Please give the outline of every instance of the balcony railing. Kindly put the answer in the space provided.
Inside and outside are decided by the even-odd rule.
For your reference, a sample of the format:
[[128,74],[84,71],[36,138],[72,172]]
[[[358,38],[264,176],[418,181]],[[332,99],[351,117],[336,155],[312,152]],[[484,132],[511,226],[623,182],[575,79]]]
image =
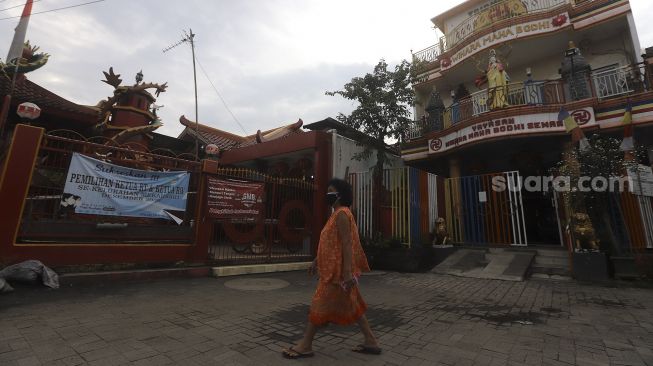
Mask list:
[[503,0],[469,17],[446,34],[439,39],[439,43],[417,52],[413,54],[415,60],[426,62],[435,62],[441,54],[451,49],[465,40],[482,31],[493,26],[496,22],[526,15],[544,12],[569,3],[569,0],[532,0],[523,3],[523,7],[513,6],[515,4],[514,0]]
[[474,93],[451,105],[443,111],[442,124],[436,123],[425,118],[414,122],[409,129],[408,136],[409,140],[418,138],[429,132],[442,130],[474,117],[491,111],[513,107],[533,105],[546,105],[561,104],[565,102],[565,95],[562,80],[554,80],[552,81],[537,81],[509,84],[503,87],[489,88]]
[[558,105],[570,102],[579,99],[579,87],[584,85],[581,99],[592,98],[603,100],[651,90],[651,65],[647,70],[645,64],[630,65],[578,75],[572,79],[579,83],[573,88],[563,79],[544,81],[529,81],[522,83],[512,83],[503,87],[489,88],[481,90],[459,100],[442,111],[442,117],[435,116],[417,121],[409,128],[408,139],[416,139],[429,132],[445,129],[472,118],[491,111],[521,106]]
[[562,83],[559,79],[554,81],[538,81],[523,83],[517,83],[509,84],[504,87],[489,88],[472,94],[468,97],[464,98],[445,109],[444,116],[444,129],[468,119],[493,110],[502,109],[519,106],[559,104],[564,103],[564,91]]
[[599,100],[643,90],[645,90],[644,71],[640,65],[628,65],[603,71],[592,73],[592,81],[594,88],[594,93]]
[[416,61],[429,63],[437,60],[441,53],[441,46],[436,44],[425,49],[414,53],[412,58]]
[[429,122],[425,117],[419,120],[413,121],[408,130],[407,135],[408,140],[412,140],[418,138],[431,131],[437,130],[431,126]]

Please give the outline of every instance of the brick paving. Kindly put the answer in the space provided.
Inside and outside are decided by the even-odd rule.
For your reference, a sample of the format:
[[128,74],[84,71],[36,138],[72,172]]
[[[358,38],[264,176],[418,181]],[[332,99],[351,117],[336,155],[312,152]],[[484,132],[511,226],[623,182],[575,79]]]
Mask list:
[[0,296],[0,365],[293,365],[653,365],[653,289],[583,285],[573,282],[548,282],[544,281],[510,282],[461,278],[431,274],[387,274],[364,276],[361,287],[370,308],[368,316],[384,350],[381,356],[359,355],[348,350],[362,340],[355,327],[328,327],[319,333],[314,345],[316,357],[299,361],[284,360],[278,351],[301,336],[315,282],[301,272],[249,276],[249,278],[280,278],[290,283],[289,287],[268,291],[245,291],[228,288],[223,283],[234,278],[203,278],[71,287],[54,290],[42,288],[18,288],[17,292]]

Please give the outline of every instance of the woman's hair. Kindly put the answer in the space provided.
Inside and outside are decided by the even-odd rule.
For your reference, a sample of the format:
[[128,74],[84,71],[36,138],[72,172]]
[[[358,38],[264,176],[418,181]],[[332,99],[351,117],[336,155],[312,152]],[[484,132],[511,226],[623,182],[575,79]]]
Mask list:
[[352,187],[349,183],[344,180],[336,178],[332,178],[328,183],[328,186],[331,186],[335,188],[339,195],[339,201],[342,206],[346,206],[348,207],[352,205],[353,199]]

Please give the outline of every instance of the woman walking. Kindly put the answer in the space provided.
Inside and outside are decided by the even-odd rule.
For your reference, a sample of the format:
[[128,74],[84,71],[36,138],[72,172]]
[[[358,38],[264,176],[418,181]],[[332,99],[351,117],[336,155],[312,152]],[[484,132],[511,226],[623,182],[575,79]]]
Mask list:
[[319,282],[311,303],[308,323],[303,338],[295,345],[283,350],[284,357],[294,359],[313,356],[312,343],[318,327],[325,326],[330,323],[341,325],[359,324],[365,342],[351,350],[356,352],[372,354],[380,354],[381,350],[364,314],[367,307],[357,286],[358,279],[362,272],[370,270],[360,242],[357,226],[349,207],[352,203],[352,188],[346,181],[334,178],[329,183],[326,199],[333,211],[321,233],[317,256],[309,270],[310,274],[319,274]]

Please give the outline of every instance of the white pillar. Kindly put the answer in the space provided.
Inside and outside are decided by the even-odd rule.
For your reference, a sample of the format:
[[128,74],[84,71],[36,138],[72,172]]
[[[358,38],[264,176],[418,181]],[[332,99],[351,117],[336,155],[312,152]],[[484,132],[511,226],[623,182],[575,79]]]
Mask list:
[[635,55],[634,56],[634,60],[631,60],[635,63],[643,62],[641,47],[638,35],[633,16],[632,11],[627,12],[627,20],[629,29],[630,37],[634,51]]

